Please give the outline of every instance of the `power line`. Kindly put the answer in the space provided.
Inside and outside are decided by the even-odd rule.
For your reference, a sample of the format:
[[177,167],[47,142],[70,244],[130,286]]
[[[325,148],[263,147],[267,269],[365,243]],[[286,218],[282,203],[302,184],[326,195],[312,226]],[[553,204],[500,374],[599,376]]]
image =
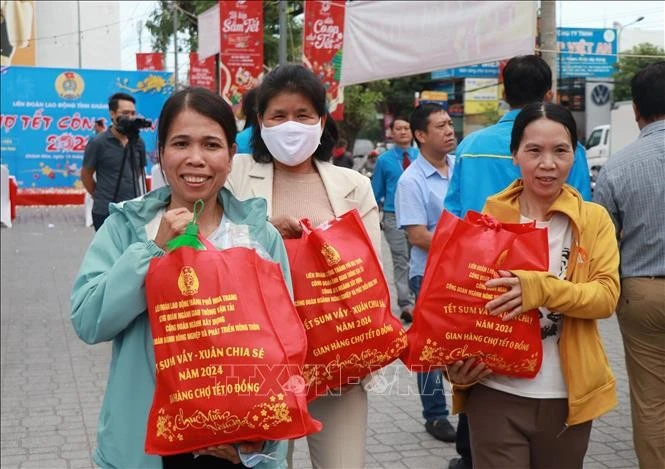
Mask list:
[[578,54],[575,52],[571,52],[550,50],[539,48],[534,49],[539,52],[543,52],[556,53],[563,56],[568,55],[598,56],[599,57],[616,57],[621,58],[625,57],[642,58],[663,58],[663,55],[649,55],[637,54],[623,53],[623,52],[615,54],[604,54],[592,53]]
[[[137,18],[131,18],[127,20],[121,20],[110,23],[76,31],[46,36],[36,38],[32,38],[28,41],[35,42],[47,40],[55,40],[63,37],[74,36],[88,32],[112,27],[121,24],[126,24],[130,22],[136,21]],[[138,18],[140,19],[144,19],[151,15],[149,13]]]

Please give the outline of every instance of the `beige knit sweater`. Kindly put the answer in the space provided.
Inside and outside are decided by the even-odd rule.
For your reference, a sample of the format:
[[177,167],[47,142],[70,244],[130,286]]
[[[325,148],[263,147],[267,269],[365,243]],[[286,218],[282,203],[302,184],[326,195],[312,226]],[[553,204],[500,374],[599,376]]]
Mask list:
[[291,216],[297,219],[308,218],[314,227],[335,217],[322,180],[318,172],[304,174],[285,171],[275,166],[274,170],[273,193],[273,217],[282,216]]

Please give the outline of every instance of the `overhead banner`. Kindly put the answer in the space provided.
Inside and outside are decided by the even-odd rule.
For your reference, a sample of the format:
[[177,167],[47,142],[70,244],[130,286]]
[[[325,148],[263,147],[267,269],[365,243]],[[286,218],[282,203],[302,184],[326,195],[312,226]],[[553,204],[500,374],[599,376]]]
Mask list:
[[241,115],[241,103],[243,94],[258,85],[263,75],[264,58],[263,47],[263,2],[259,0],[248,1],[244,0],[220,0],[220,6],[221,42],[220,46],[221,56],[221,88],[224,99],[231,104],[237,117]]
[[333,118],[337,120],[343,120],[343,89],[339,85],[342,61],[342,50],[344,38],[344,27],[345,1],[325,1],[317,0],[304,2],[303,55],[303,63],[316,74],[325,86],[328,108]]
[[198,54],[200,59],[206,59],[209,57],[220,53],[220,6],[217,4],[197,16],[198,41]]
[[617,35],[615,29],[571,28],[557,28],[557,39],[559,54],[559,78],[577,77],[596,78],[611,78],[615,70],[614,65],[617,60]]
[[[2,70],[2,87],[0,115],[1,163],[7,165],[11,175],[16,177],[19,188],[82,188],[80,173],[84,150],[89,139],[94,137],[94,120],[103,119],[109,124],[108,98],[114,93],[122,92],[134,95],[138,113],[153,122],[152,128],[142,130],[141,134],[150,160],[155,160],[157,118],[165,101],[173,90],[173,74],[162,72],[93,70],[22,67],[11,66]],[[152,169],[150,161],[147,173]]]
[[157,52],[156,53],[150,52],[152,53],[136,53],[136,66],[137,70],[142,71],[160,71],[164,70],[164,58],[162,54]]
[[443,69],[496,61],[517,55],[534,53],[535,46],[537,1],[516,2],[508,1],[441,2],[424,1],[394,2],[358,0],[346,5],[344,53],[340,85],[347,85],[430,72]]
[[216,56],[211,56],[206,59],[201,61],[197,53],[190,53],[189,84],[193,87],[202,87],[218,93],[216,71]]

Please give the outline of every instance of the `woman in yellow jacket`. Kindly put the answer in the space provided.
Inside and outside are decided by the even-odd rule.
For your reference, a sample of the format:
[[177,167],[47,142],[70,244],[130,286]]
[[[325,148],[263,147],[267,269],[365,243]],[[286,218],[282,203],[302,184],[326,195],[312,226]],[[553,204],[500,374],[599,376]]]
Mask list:
[[536,221],[537,226],[547,227],[550,255],[549,272],[521,271],[499,271],[500,277],[486,282],[486,287],[505,287],[507,291],[485,305],[491,315],[501,315],[504,321],[511,321],[524,312],[537,308],[540,313],[541,336],[543,343],[543,365],[534,380],[493,375],[489,369],[471,359],[451,365],[447,374],[453,385],[454,411],[466,411],[469,420],[474,468],[582,468],[593,419],[607,412],[617,404],[615,382],[597,330],[596,320],[611,316],[619,298],[619,255],[612,222],[604,207],[585,201],[577,191],[564,183],[573,162],[577,131],[575,121],[568,110],[556,104],[535,103],[525,107],[517,117],[511,136],[511,150],[515,164],[519,165],[522,177],[506,189],[487,200],[485,211],[504,223]]

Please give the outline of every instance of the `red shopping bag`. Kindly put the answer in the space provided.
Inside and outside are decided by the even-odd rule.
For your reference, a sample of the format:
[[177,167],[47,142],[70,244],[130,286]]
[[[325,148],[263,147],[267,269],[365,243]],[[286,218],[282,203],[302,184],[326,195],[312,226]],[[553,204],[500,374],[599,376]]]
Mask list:
[[409,346],[402,358],[407,367],[415,371],[443,366],[468,357],[477,357],[496,373],[510,376],[532,378],[538,373],[542,362],[542,345],[538,312],[534,310],[522,314],[516,319],[505,322],[499,316],[490,316],[484,306],[489,301],[507,290],[496,288],[485,288],[485,281],[498,276],[497,270],[528,270],[547,271],[549,266],[548,230],[536,228],[535,223],[521,224],[503,224],[486,215],[470,211],[464,221],[445,211],[435,230],[420,292],[414,311],[414,322],[408,332]]
[[388,287],[378,258],[356,209],[313,229],[308,220],[302,220],[303,234],[301,238],[285,240],[291,270],[295,303],[307,335],[308,349],[303,374],[308,385],[307,395],[310,400],[340,386],[359,381],[371,372],[380,369],[396,359],[407,345],[405,332],[391,311]]
[[261,258],[254,249],[232,248],[220,251],[203,239],[208,249],[200,251],[190,247],[182,247],[152,260],[146,278],[146,294],[156,362],[156,388],[149,416],[145,447],[146,453],[164,455],[188,452],[221,444],[238,442],[297,438],[320,430],[323,426],[308,414],[304,379],[301,374],[306,352],[306,337],[285,284],[279,265]]

